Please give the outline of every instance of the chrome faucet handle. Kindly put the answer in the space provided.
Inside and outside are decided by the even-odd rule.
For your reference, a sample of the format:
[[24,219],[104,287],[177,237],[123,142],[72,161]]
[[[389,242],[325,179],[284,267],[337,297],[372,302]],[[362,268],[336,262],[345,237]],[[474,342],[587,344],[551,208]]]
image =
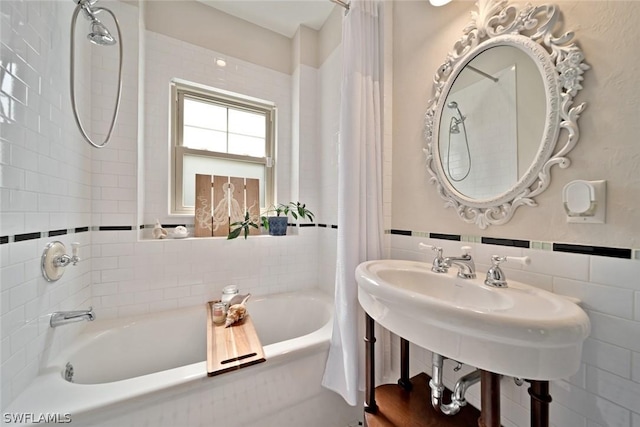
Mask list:
[[462,253],[461,257],[467,257],[471,258],[471,254],[472,248],[471,246],[462,246],[461,249]]
[[80,243],[78,242],[73,242],[71,243],[72,253],[71,260],[70,260],[73,265],[75,265],[81,260],[78,255]]
[[487,272],[487,275],[484,283],[488,286],[504,288],[508,286],[505,275],[500,266],[501,263],[508,262],[517,263],[523,265],[528,265],[532,262],[528,256],[520,257],[494,255],[491,257],[492,265]]
[[444,261],[443,255],[443,251],[442,247],[427,244],[420,242],[418,246],[421,249],[430,249],[436,252],[436,256],[433,261],[432,271],[438,273],[446,273],[448,270],[448,266]]

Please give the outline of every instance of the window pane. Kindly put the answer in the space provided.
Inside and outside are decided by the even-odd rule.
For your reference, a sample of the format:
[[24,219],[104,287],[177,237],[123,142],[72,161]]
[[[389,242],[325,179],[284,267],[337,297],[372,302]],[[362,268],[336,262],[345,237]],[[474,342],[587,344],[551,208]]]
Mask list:
[[265,142],[264,138],[258,138],[249,136],[233,134],[228,134],[228,153],[258,157],[266,157],[265,148]]
[[184,126],[192,126],[222,131],[227,131],[227,108],[217,105],[185,97],[184,102]]
[[218,159],[202,156],[184,155],[183,160],[183,203],[185,207],[195,207],[195,173],[212,175],[231,176],[236,177],[255,178],[259,179],[260,206],[264,208],[265,200],[266,167],[262,164],[258,164],[224,159]]
[[185,126],[183,130],[183,146],[190,148],[227,153],[227,148],[226,133],[224,132]]
[[229,127],[228,131],[231,133],[256,137],[265,138],[266,134],[266,116],[263,114],[239,110],[229,109]]

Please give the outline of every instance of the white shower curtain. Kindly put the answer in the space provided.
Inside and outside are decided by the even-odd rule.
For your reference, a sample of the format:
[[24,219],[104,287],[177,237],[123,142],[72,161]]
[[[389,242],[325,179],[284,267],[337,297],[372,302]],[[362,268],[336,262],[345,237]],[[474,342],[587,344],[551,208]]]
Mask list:
[[382,194],[382,90],[383,2],[375,0],[351,0],[350,9],[343,22],[343,69],[341,93],[340,120],[337,259],[335,290],[335,315],[331,345],[322,383],[327,388],[337,392],[353,407],[358,403],[358,392],[361,387],[364,361],[358,352],[364,336],[358,327],[360,310],[357,298],[357,286],[354,275],[356,266],[365,260],[381,258],[383,233]]

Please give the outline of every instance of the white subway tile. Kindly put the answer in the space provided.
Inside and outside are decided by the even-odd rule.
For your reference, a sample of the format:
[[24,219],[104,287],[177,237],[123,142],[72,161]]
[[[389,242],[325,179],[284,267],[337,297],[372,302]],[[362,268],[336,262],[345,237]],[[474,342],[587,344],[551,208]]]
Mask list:
[[589,257],[578,254],[565,253],[537,250],[528,251],[528,255],[531,259],[531,265],[523,267],[524,270],[559,277],[577,280],[586,281],[589,279]]
[[595,312],[587,312],[591,321],[591,337],[605,342],[636,351],[640,351],[640,323],[635,321],[628,320],[608,315]]
[[606,286],[560,278],[554,278],[553,288],[556,293],[579,298],[582,302],[581,306],[590,310],[608,314],[615,316],[629,319],[633,319],[633,291],[627,289],[617,288]]
[[636,352],[633,353],[632,362],[632,370],[631,379],[636,382],[640,384],[640,353]]
[[591,267],[590,274],[592,282],[601,284],[627,288],[640,291],[640,260],[629,260],[606,257],[601,257],[593,256],[591,259]]
[[625,378],[631,378],[631,356],[632,352],[628,349],[613,345],[591,338],[587,338],[584,343],[583,347],[582,360],[586,363],[608,371]]
[[0,285],[3,291],[8,290],[24,282],[25,278],[25,272],[23,263],[19,263],[0,268]]
[[16,352],[7,360],[3,362],[0,368],[1,376],[3,381],[12,380],[16,375],[26,364],[26,352],[23,347]]
[[37,285],[35,280],[31,280],[20,284],[10,289],[10,311],[23,305],[29,301],[37,297]]
[[556,404],[552,404],[549,411],[550,415],[549,419],[551,425],[558,427],[570,426],[574,427],[585,427],[587,421],[585,417],[574,411],[562,405]]
[[[629,425],[630,415],[630,411],[617,404],[602,398],[591,392],[563,381],[553,381],[551,384],[551,394],[553,401],[551,408],[558,405],[561,405],[597,423],[607,426],[622,426]],[[564,424],[557,424],[560,427]],[[567,427],[572,424],[566,424]]]
[[[588,367],[587,372],[587,390],[613,402],[636,413],[640,413],[640,383],[634,382],[593,367]],[[626,425],[631,424],[628,421]]]

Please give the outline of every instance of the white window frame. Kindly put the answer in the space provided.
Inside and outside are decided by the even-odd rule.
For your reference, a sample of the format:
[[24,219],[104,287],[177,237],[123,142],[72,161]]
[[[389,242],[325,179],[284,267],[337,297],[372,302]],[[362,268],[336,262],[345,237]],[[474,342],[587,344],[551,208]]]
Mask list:
[[[171,177],[170,214],[177,215],[194,215],[194,207],[183,206],[183,159],[186,154],[219,159],[225,159],[265,165],[265,198],[263,208],[273,205],[275,189],[275,164],[276,116],[277,110],[275,104],[267,101],[180,80],[174,79],[171,84]],[[199,100],[231,108],[265,114],[266,119],[265,157],[256,157],[239,155],[188,148],[183,146],[183,103],[185,97]]]

